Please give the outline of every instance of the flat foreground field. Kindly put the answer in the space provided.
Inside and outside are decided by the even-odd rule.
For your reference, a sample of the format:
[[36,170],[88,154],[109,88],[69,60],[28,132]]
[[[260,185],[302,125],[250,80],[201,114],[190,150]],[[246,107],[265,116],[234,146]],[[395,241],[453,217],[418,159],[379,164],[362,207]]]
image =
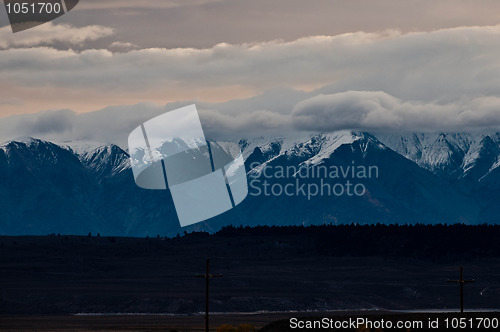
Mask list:
[[[4,316],[0,316],[0,331],[45,331],[43,332],[54,331],[60,332],[75,331],[81,332],[92,331],[111,331],[115,332],[122,331],[176,331],[180,332],[189,331],[205,331],[204,315],[190,316],[132,315],[126,315],[124,316]],[[271,314],[253,315],[214,315],[211,319],[211,326],[214,330],[219,326],[226,324],[236,325],[245,324],[251,324],[257,328],[264,326],[274,321],[287,318],[286,314]]]
[[[205,331],[205,322],[204,315],[186,316],[140,315],[93,316],[71,316],[67,315],[55,316],[26,316],[0,316],[0,331],[42,331],[46,332],[51,331],[76,331],[80,332],[93,331],[111,331],[115,332],[122,331],[176,331],[180,332],[197,331]],[[236,326],[243,324],[250,324],[259,329],[275,321],[291,318],[291,313],[257,313],[255,314],[221,314],[211,315],[210,320],[211,331],[224,324]],[[300,317],[310,315],[312,313],[294,313],[293,316]]]
[[[264,332],[283,332],[301,330],[290,328],[289,319],[296,316],[299,320],[319,320],[325,317],[338,321],[353,319],[360,317],[367,319],[372,322],[391,321],[395,327],[396,322],[401,321],[410,324],[422,323],[422,328],[387,329],[381,328],[372,330],[382,331],[387,330],[395,331],[399,330],[410,331],[427,331],[446,330],[445,320],[448,319],[448,330],[455,330],[451,324],[459,324],[460,318],[465,318],[467,326],[466,330],[477,330],[481,329],[495,331],[493,327],[486,329],[484,325],[500,319],[500,312],[475,312],[462,315],[458,313],[408,313],[380,312],[354,312],[296,313],[275,313],[216,315],[211,316],[211,331],[224,324],[235,326],[242,324],[250,324]],[[0,331],[15,331],[26,332],[41,331],[68,332],[107,331],[120,332],[168,331],[187,332],[204,331],[204,316],[198,316],[126,315],[122,316],[0,316]],[[439,321],[438,327],[428,328],[429,321]],[[334,331],[340,329],[308,329],[308,331]],[[360,331],[364,328],[352,329],[348,328],[341,331]]]
[[[213,279],[210,284],[210,309],[212,313],[211,326],[250,324],[265,331],[287,331],[289,318],[303,316],[351,318],[405,311],[408,317],[416,317],[412,310],[429,311],[456,311],[459,306],[459,285],[446,281],[459,278],[459,266],[464,266],[464,279],[476,279],[464,287],[464,309],[488,312],[500,308],[500,247],[496,234],[488,227],[454,227],[325,226],[313,228],[230,229],[214,235],[194,233],[174,238],[125,238],[82,236],[0,237],[0,331],[204,331],[205,281],[195,276],[205,272],[206,259],[210,257],[211,273],[222,273],[224,277]],[[479,317],[498,317],[498,313],[473,314]]]

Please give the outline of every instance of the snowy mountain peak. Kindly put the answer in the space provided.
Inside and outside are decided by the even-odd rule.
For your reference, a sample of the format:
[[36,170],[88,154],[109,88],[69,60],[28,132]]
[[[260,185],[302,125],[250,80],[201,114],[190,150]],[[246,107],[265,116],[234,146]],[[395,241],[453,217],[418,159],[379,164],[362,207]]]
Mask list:
[[[231,144],[242,149],[248,166],[255,172],[268,166],[294,169],[324,165],[341,167],[346,165],[377,166],[377,176],[367,178],[352,175],[348,178],[366,187],[366,192],[359,196],[327,194],[304,198],[299,188],[329,188],[320,183],[343,186],[345,178],[336,178],[332,176],[299,178],[300,183],[276,176],[257,178],[248,189],[250,193],[239,208],[197,226],[201,230],[214,230],[229,223],[248,225],[264,224],[277,225],[312,224],[335,222],[342,223],[444,223],[498,223],[500,182],[500,134],[446,134],[374,135],[362,132],[340,131],[320,134],[300,133],[292,136],[251,138],[212,142],[227,151]],[[151,191],[138,188],[131,173],[129,157],[126,151],[118,146],[86,142],[68,143],[63,146],[31,138],[20,139],[0,146],[0,195],[4,204],[0,212],[0,234],[43,234],[58,232],[73,234],[104,233],[122,235],[174,234],[180,231],[173,206],[164,191]],[[255,190],[269,188],[257,180],[266,180],[268,185],[285,184],[295,186],[290,195],[255,195]]]
[[358,142],[364,154],[371,147],[378,149],[384,149],[388,148],[376,138],[370,134],[362,132],[338,131],[338,132],[318,134],[303,143],[298,144],[286,152],[287,155],[295,157],[299,157],[310,156],[304,163],[304,165],[309,166],[315,165],[320,163],[324,160],[330,158],[333,153],[340,147],[343,145],[350,145],[356,142]]
[[111,144],[107,144],[102,142],[92,141],[84,141],[80,140],[78,141],[64,142],[62,146],[69,150],[71,150],[74,154],[79,155],[90,152],[104,146],[113,145]]
[[81,161],[89,170],[102,176],[104,174],[107,176],[119,173],[128,169],[131,167],[129,156],[125,151],[116,145],[103,145],[105,146],[100,146],[90,151],[84,152],[78,155],[78,156]]
[[30,147],[34,145],[38,145],[42,144],[47,145],[55,145],[54,143],[44,140],[36,138],[30,137],[20,137],[10,141],[2,143],[0,146],[0,149],[4,149],[4,150],[10,147],[23,146]]
[[481,149],[486,143],[489,146],[485,149],[491,149],[499,145],[500,139],[498,133],[491,135],[484,133],[416,133],[407,135],[381,135],[377,136],[385,145],[407,158],[415,162],[420,166],[442,176],[455,179],[462,177],[474,167],[478,163],[478,159],[485,155],[484,153],[480,154]]
[[74,156],[60,146],[54,143],[40,139],[29,137],[22,137],[5,143],[0,146],[0,150],[7,156],[10,163],[14,162],[14,163],[19,164],[28,163],[32,165],[48,165],[57,163],[61,159],[70,158]]

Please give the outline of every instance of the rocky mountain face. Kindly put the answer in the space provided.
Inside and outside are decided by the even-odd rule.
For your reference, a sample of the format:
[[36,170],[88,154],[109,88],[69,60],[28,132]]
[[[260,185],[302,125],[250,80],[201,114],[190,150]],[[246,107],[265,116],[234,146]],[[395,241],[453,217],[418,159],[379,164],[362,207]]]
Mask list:
[[246,199],[234,209],[212,219],[184,228],[180,227],[169,191],[141,189],[135,185],[127,152],[116,145],[85,146],[74,144],[62,145],[31,138],[17,140],[0,145],[0,234],[8,235],[33,234],[45,235],[50,233],[137,236],[173,235],[187,231],[199,230],[214,231],[226,225],[302,225],[332,223],[498,223],[500,208],[500,134],[445,133],[400,135],[377,135],[343,131],[330,133],[289,137],[240,139],[239,143],[246,162],[249,184],[249,193]]
[[405,136],[393,136],[385,135],[379,136],[380,140],[389,147],[400,154],[416,163],[420,166],[427,169],[440,176],[450,179],[460,179],[467,178],[475,182],[482,181],[485,176],[499,166],[498,161],[500,150],[500,133],[490,134],[454,133],[450,134],[442,133],[435,133],[433,134],[413,134]]

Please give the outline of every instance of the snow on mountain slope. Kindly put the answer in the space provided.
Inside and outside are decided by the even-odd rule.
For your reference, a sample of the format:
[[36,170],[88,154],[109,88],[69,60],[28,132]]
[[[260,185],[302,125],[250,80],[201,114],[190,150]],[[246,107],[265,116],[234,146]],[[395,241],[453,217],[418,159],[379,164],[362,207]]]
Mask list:
[[418,165],[446,178],[454,179],[473,175],[478,179],[486,175],[489,170],[492,169],[498,160],[498,153],[497,149],[500,143],[499,134],[475,133],[416,133],[407,135],[378,135],[377,137],[386,145],[395,151],[418,164]]
[[[307,198],[300,194],[296,195],[270,195],[248,199],[242,206],[251,205],[248,209],[251,216],[246,222],[260,221],[271,225],[278,220],[286,220],[292,224],[298,222],[305,224],[321,222],[349,223],[353,222],[362,223],[407,223],[424,222],[435,223],[444,222],[451,223],[458,222],[473,223],[477,220],[478,208],[476,202],[470,199],[455,186],[450,185],[439,177],[383,145],[375,136],[365,133],[344,132],[317,135],[284,151],[249,171],[250,179],[257,178],[256,185],[250,186],[261,192],[276,185],[279,189],[287,186],[298,188],[302,185],[306,188],[328,188],[332,186],[345,186],[348,180],[353,184],[361,184],[366,188],[366,192],[360,196],[337,195],[327,194]],[[352,167],[365,169],[376,165],[378,175],[370,178],[360,178],[349,172],[346,178],[338,178],[327,176],[291,176],[269,178],[269,174],[284,169],[291,169],[299,172],[304,167],[310,169],[304,174],[326,174],[318,171],[320,167],[327,170]]]
[[313,134],[302,132],[291,135],[267,137],[262,136],[256,137],[249,137],[241,139],[225,139],[238,142],[241,147],[244,159],[247,160],[250,155],[255,152],[257,148],[262,154],[267,155],[271,154],[275,156],[286,150],[291,148],[298,144],[310,139]]
[[97,224],[101,224],[100,230],[105,229],[105,224],[101,222],[99,216],[95,215],[89,207],[93,199],[92,194],[95,190],[94,184],[86,169],[75,155],[69,151],[57,145],[46,141],[35,139],[21,139],[2,145],[0,157],[0,234],[46,234],[54,232],[67,232],[71,234],[82,234]]
[[[386,149],[386,146],[382,144],[377,140],[376,142],[370,134],[364,133],[360,133],[345,131],[341,131],[328,134],[322,134],[321,136],[323,139],[321,146],[318,152],[312,157],[303,163],[306,166],[311,166],[316,165],[320,163],[324,160],[329,158],[339,147],[345,144],[351,144],[357,141],[365,139],[372,140],[372,142],[382,149]],[[365,153],[366,151],[367,145],[365,143],[364,147]]]
[[60,144],[63,147],[70,150],[77,155],[82,155],[82,154],[90,152],[99,148],[103,146],[110,145],[102,142],[92,141],[84,141],[78,140],[80,141],[76,141],[64,142]]
[[349,144],[363,137],[363,134],[346,131],[332,132],[334,133],[318,134],[304,133],[290,137],[284,137],[268,138],[260,137],[256,139],[243,139],[245,148],[243,154],[246,161],[249,166],[256,166],[270,161],[276,158],[282,158],[300,160],[308,166],[318,164],[324,159],[329,157],[337,148],[343,144]]
[[74,157],[73,153],[67,151],[62,147],[54,143],[45,140],[27,137],[24,137],[8,142],[1,144],[0,148],[5,154],[7,156],[10,163],[23,164],[29,168],[34,168],[32,167],[37,166],[56,164],[62,158],[67,158],[70,156]]
[[128,169],[131,167],[129,155],[119,147],[115,145],[99,146],[91,151],[79,154],[79,158],[86,167],[100,176],[109,177]]
[[[500,205],[494,203],[500,193],[499,135],[455,134],[418,134],[402,136],[389,135],[377,137],[371,134],[347,131],[320,134],[302,133],[293,136],[249,138],[214,142],[217,146],[234,154],[238,145],[243,151],[247,168],[282,167],[304,168],[363,166],[377,165],[380,177],[368,179],[350,179],[362,182],[368,191],[359,197],[335,196],[323,196],[309,199],[302,196],[282,196],[249,195],[241,205],[219,216],[194,226],[190,229],[214,231],[228,224],[255,225],[259,224],[280,225],[333,222],[338,223],[370,223],[457,222],[478,223],[484,220],[496,224],[496,214],[500,214]],[[183,231],[178,224],[174,206],[168,191],[142,190],[135,185],[127,152],[116,145],[106,145],[90,142],[67,143],[62,146],[42,140],[24,138],[0,145],[0,234],[42,234],[62,232],[70,234],[82,234],[95,233],[119,235],[138,235],[175,234]],[[322,186],[321,178],[301,179],[303,185]],[[269,179],[271,183],[283,185],[294,183],[295,179]],[[325,178],[330,185],[347,180]]]

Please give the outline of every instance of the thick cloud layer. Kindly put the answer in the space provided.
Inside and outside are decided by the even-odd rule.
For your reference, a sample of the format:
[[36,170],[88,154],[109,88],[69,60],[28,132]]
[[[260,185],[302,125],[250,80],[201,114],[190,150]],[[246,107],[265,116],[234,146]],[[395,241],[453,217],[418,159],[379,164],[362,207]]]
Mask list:
[[[94,112],[78,114],[70,110],[49,111],[0,119],[0,142],[26,136],[33,136],[60,142],[80,140],[119,144],[126,149],[128,135],[136,127],[147,120],[174,109],[194,103],[197,105],[203,127],[208,137],[219,139],[238,139],[247,137],[287,135],[297,131],[318,132],[327,132],[346,129],[387,133],[400,132],[426,132],[488,131],[500,129],[500,97],[481,97],[449,103],[426,103],[405,101],[380,91],[350,91],[326,95],[313,92],[306,94],[302,92],[286,89],[280,89],[257,97],[216,104],[191,101],[172,103],[162,106],[144,103],[135,105],[110,107]],[[267,109],[259,108],[263,104],[267,104]],[[271,97],[279,94],[283,99]]]
[[[277,41],[236,45],[220,44],[208,49],[141,49],[114,53],[106,49],[78,51],[47,48],[25,48],[0,51],[1,84],[8,82],[2,91],[10,96],[25,101],[25,107],[30,107],[29,98],[41,105],[52,103],[50,108],[71,108],[77,111],[88,111],[89,105],[96,109],[119,103],[133,104],[145,101],[160,103],[190,99],[217,101],[249,97],[270,89],[285,86],[300,90],[310,90],[324,86],[319,92],[327,94],[356,90],[361,91],[383,91],[404,101],[449,103],[462,99],[472,99],[479,96],[495,96],[500,94],[500,26],[455,28],[427,33],[402,34],[396,31],[373,33],[360,32],[333,36],[319,36],[303,38],[290,42]],[[63,99],[71,94],[74,98]],[[43,94],[38,93],[43,86]]]
[[80,140],[87,141],[93,141],[103,143],[113,143],[125,147],[128,135],[136,127],[146,120],[166,111],[164,108],[149,104],[139,104],[132,106],[111,107],[95,112],[77,114],[70,110],[61,110],[47,111],[34,114],[17,115],[0,119],[0,142],[27,136],[41,138],[57,142],[64,142]]
[[316,96],[298,103],[293,111],[292,116],[295,128],[303,130],[320,131],[331,131],[343,129],[374,131],[452,131],[475,130],[488,130],[500,128],[500,97],[480,97],[469,100],[464,100],[443,104],[435,103],[405,102],[384,92],[356,91],[347,92]]
[[[149,119],[174,109],[194,103],[194,100],[176,103],[171,103],[164,106],[144,103],[128,106],[120,106],[110,107],[94,112],[78,114],[69,110],[61,110],[47,111],[34,114],[16,115],[0,119],[0,143],[21,137],[36,137],[58,142],[81,141],[88,141],[104,143],[114,143],[126,148],[128,136],[132,130]],[[254,98],[250,100],[243,100],[222,104],[196,103],[204,131],[209,138],[234,138],[253,137],[257,135],[274,134],[292,131],[290,113],[279,113],[280,105],[276,105],[275,112],[263,110],[253,110],[246,112],[235,112],[234,105],[240,109],[251,109],[258,101]],[[256,99],[266,100],[265,95]]]
[[[114,142],[121,142],[135,126],[158,114],[195,101],[208,132],[215,135],[258,135],[262,133],[280,134],[292,130],[308,130],[321,131],[343,129],[371,130],[452,131],[493,129],[500,126],[500,42],[500,25],[481,27],[468,27],[404,34],[398,31],[360,32],[331,36],[311,36],[288,42],[278,40],[264,43],[221,44],[205,49],[185,48],[169,49],[159,48],[126,50],[137,45],[116,42],[113,47],[122,48],[118,53],[107,49],[63,50],[50,47],[12,48],[0,51],[1,78],[0,83],[0,114],[26,113],[46,109],[69,109],[73,111],[49,111],[32,115],[12,116],[0,120],[0,139],[6,140],[17,136],[38,136],[63,140],[83,139]],[[88,30],[79,37],[61,36],[59,41],[78,42],[95,35]],[[27,45],[50,42],[52,39],[34,41],[27,35],[15,42]],[[82,114],[89,106],[102,111]],[[103,34],[113,32],[100,28]],[[125,105],[112,107],[106,105]]]

